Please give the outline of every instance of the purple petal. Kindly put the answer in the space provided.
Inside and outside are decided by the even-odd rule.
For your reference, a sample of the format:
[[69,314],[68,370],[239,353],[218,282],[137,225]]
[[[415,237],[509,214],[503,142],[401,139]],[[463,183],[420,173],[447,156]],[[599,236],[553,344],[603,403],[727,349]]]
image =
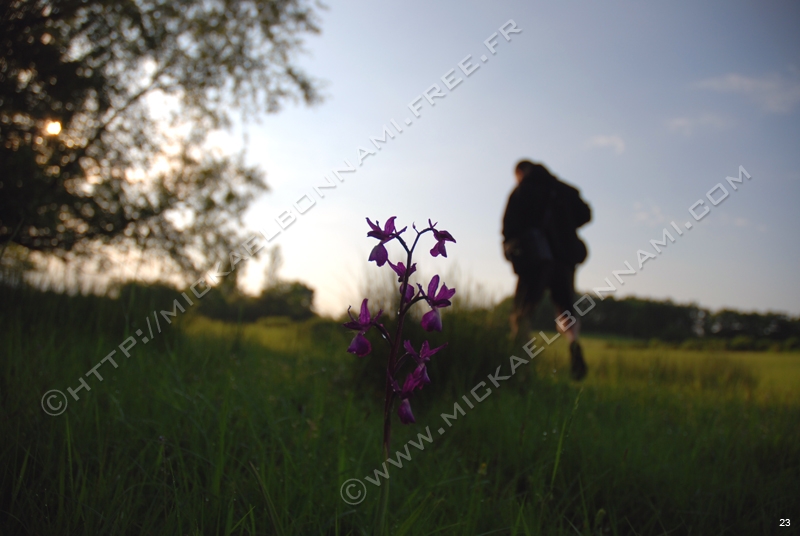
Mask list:
[[354,338],[351,343],[346,352],[352,353],[360,357],[362,357],[370,353],[371,349],[371,345],[369,341],[364,337],[363,333],[358,333]]
[[359,322],[363,325],[368,325],[370,322],[370,316],[368,308],[368,299],[364,299],[362,302],[360,312],[359,318]]
[[366,218],[367,224],[371,227],[372,231],[367,235],[372,237],[372,232],[382,232],[381,231],[381,229],[378,223],[379,222],[374,223],[368,218]]
[[349,305],[347,312],[351,320],[351,321],[344,323],[343,326],[349,329],[353,329],[361,331],[365,329],[361,322],[360,322],[354,318],[351,312],[352,307]]
[[402,388],[401,396],[408,396],[421,385],[421,380],[420,376],[416,372],[416,368],[415,371],[407,375]]
[[445,241],[450,241],[455,243],[456,241],[452,235],[448,231],[444,231],[434,230],[433,233],[436,240],[440,242]]
[[409,400],[406,399],[401,401],[400,405],[398,408],[398,415],[402,424],[408,424],[415,423],[415,421],[411,408]]
[[419,353],[420,358],[426,360],[427,360],[426,357],[430,354],[430,350],[428,341],[427,340],[422,343]]
[[372,230],[368,232],[367,236],[378,239],[383,243],[389,240],[391,237],[386,235],[380,226],[379,221],[372,223],[367,217],[367,221],[370,226]]
[[405,340],[404,343],[404,347],[406,351],[410,354],[414,355],[418,355],[416,351],[414,349],[412,345],[410,340]]
[[[406,284],[405,287],[404,302],[409,302],[413,299],[415,292],[415,291],[414,287],[410,284]],[[403,285],[401,285],[401,295],[403,292]]]
[[427,385],[431,383],[430,379],[428,375],[426,366],[423,364],[419,365],[416,371],[419,377],[419,388],[421,389],[423,385]]
[[401,281],[406,271],[404,264],[401,262],[396,263],[398,264],[394,264],[388,259],[388,263],[392,269],[398,276],[398,281]]
[[433,309],[422,316],[421,325],[426,331],[442,331],[442,324],[440,315],[437,309]]
[[397,217],[395,216],[389,218],[386,222],[384,226],[383,233],[388,236],[387,237],[395,231],[395,225],[394,221]]
[[428,341],[424,341],[421,348],[419,353],[421,360],[425,361],[429,361],[429,358],[435,354],[447,345],[446,343],[434,349],[430,349]]
[[431,383],[424,364],[419,364],[409,375],[408,373],[401,392],[401,398],[408,398],[415,390],[422,389],[424,385]]
[[435,299],[437,289],[439,282],[439,276],[435,275],[431,280],[428,286],[428,291],[427,296],[430,300]]
[[456,292],[456,288],[449,289],[444,283],[436,296],[430,298],[437,301],[441,300],[443,301],[448,300],[453,297]]
[[438,241],[430,251],[431,254],[434,258],[440,255],[447,258],[447,254],[444,241]]
[[381,242],[372,249],[370,256],[368,260],[373,261],[374,260],[379,267],[384,265],[388,259],[388,253],[386,249]]

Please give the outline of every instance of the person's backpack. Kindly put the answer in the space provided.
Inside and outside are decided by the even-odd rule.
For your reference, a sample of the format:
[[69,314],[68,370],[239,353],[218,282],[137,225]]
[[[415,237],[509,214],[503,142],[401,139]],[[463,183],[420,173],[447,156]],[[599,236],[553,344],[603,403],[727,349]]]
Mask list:
[[581,198],[578,190],[555,179],[551,185],[551,192],[543,227],[551,245],[555,259],[568,264],[580,264],[586,260],[588,253],[586,245],[577,235],[577,229],[591,220],[591,209]]
[[543,218],[543,223],[541,227],[527,227],[520,236],[511,240],[504,242],[504,256],[512,263],[515,273],[527,272],[534,267],[542,264],[551,262],[555,259],[548,231],[549,223],[552,219],[556,194],[555,189],[551,187]]
[[526,270],[534,265],[553,261],[554,257],[550,242],[544,230],[536,227],[530,227],[524,231],[520,237],[506,241],[503,244],[505,258],[511,262],[516,274]]
[[585,243],[577,236],[576,229],[589,221],[591,217],[590,207],[580,198],[579,191],[553,177],[546,194],[547,198],[540,226],[529,227],[519,236],[504,242],[504,256],[512,263],[515,273],[527,272],[536,267],[555,260],[568,264],[579,264],[587,258],[587,249]]

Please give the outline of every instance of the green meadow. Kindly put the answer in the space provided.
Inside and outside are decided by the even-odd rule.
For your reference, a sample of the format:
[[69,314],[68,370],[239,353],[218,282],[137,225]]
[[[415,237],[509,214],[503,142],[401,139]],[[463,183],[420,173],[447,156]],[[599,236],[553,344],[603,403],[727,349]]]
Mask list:
[[[374,338],[375,353],[362,359],[345,352],[350,336],[337,321],[316,318],[302,323],[276,317],[249,324],[212,321],[189,310],[149,342],[136,344],[127,359],[116,347],[139,328],[147,332],[146,318],[172,301],[161,295],[133,292],[115,299],[0,288],[0,368],[0,534],[370,535],[380,492],[364,478],[381,469],[382,360],[386,355]],[[580,384],[569,381],[567,345],[559,339],[496,388],[486,377],[500,366],[509,375],[509,355],[526,356],[506,340],[506,316],[488,308],[455,306],[443,316],[445,329],[430,342],[450,344],[431,360],[431,383],[411,400],[417,424],[405,426],[394,420],[392,447],[399,450],[414,441],[400,467],[388,465],[390,533],[395,535],[684,534],[790,534],[779,526],[781,518],[800,525],[800,352],[690,351],[624,340],[586,336],[584,346],[590,376]],[[60,416],[47,416],[40,403],[44,392],[79,387],[81,377],[88,385]],[[341,486],[352,477],[363,481],[364,501],[350,505],[340,495]],[[469,409],[463,399],[480,381],[479,395],[491,386],[492,394]],[[108,361],[97,370],[104,380],[87,373],[115,348],[116,369]],[[441,415],[453,413],[457,402],[465,412],[446,426]],[[420,327],[410,325],[409,338],[420,340]]]

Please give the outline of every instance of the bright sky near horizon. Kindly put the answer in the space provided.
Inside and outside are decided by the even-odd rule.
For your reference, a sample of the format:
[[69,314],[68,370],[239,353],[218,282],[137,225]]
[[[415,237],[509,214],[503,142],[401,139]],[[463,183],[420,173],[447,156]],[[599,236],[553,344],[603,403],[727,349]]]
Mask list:
[[[579,188],[593,210],[593,221],[579,232],[589,246],[589,260],[578,269],[577,289],[599,287],[628,261],[638,271],[615,294],[700,303],[703,307],[800,313],[800,241],[796,238],[800,192],[800,3],[665,3],[401,2],[332,2],[321,14],[322,34],[305,41],[309,53],[298,61],[310,74],[326,81],[327,101],[313,108],[294,106],[246,126],[248,159],[266,171],[271,191],[254,202],[245,219],[251,229],[275,227],[274,219],[306,193],[318,202],[275,239],[284,255],[283,278],[303,280],[316,290],[316,309],[336,316],[359,301],[360,278],[369,270],[387,270],[365,262],[375,241],[367,238],[366,217],[382,221],[396,215],[401,226],[432,219],[457,237],[447,260],[431,259],[427,241],[417,260],[427,274],[457,266],[462,278],[477,282],[498,297],[512,293],[516,278],[501,252],[501,217],[514,182],[512,168],[523,157],[544,163],[555,175]],[[321,199],[313,191],[346,160],[358,168]],[[246,286],[259,286],[264,259],[247,266]],[[656,254],[649,240],[660,239],[666,226],[677,240]],[[715,207],[705,196],[720,181],[730,195]],[[712,210],[699,222],[690,215],[689,207],[702,198]],[[724,177],[739,176],[740,165],[752,176],[734,190]],[[396,135],[376,150],[369,137],[382,137],[385,124]],[[445,96],[430,103],[421,95],[435,83]],[[469,54],[477,69],[467,77],[457,65]],[[511,18],[522,31],[503,37],[498,30]],[[449,91],[440,77],[451,71],[461,82]],[[237,149],[243,140],[240,130],[223,144]],[[638,269],[637,250],[655,253]],[[495,55],[483,42],[497,31]],[[358,147],[375,151],[359,165]],[[415,100],[420,116],[416,118],[407,105]],[[669,223],[680,225],[681,237]]]

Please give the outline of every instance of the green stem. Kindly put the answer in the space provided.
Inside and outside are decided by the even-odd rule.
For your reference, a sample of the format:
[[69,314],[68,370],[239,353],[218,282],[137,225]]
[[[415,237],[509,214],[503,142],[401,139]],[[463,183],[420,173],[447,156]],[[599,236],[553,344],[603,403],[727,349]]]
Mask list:
[[[409,304],[405,304],[405,293],[401,291],[400,305],[398,311],[398,321],[394,337],[390,342],[391,348],[387,366],[385,389],[384,422],[382,450],[384,462],[389,456],[391,433],[391,412],[395,394],[392,381],[396,372],[398,351],[402,337],[402,332],[405,315],[410,307],[416,300],[412,300]],[[388,508],[389,482],[388,477],[382,486],[380,501],[375,522],[374,534],[378,536],[385,534],[386,528],[386,513]],[[421,233],[419,233],[410,250],[400,238],[400,241],[407,253],[406,266],[407,271],[403,278],[400,288],[402,291],[409,282],[409,275],[414,249]]]
[[[389,492],[389,488],[390,482],[388,477],[381,486],[379,505],[376,517],[374,531],[373,530],[375,536],[383,536],[384,534],[388,534],[387,525],[387,516]],[[384,444],[383,455],[384,460],[388,459],[388,444]]]

